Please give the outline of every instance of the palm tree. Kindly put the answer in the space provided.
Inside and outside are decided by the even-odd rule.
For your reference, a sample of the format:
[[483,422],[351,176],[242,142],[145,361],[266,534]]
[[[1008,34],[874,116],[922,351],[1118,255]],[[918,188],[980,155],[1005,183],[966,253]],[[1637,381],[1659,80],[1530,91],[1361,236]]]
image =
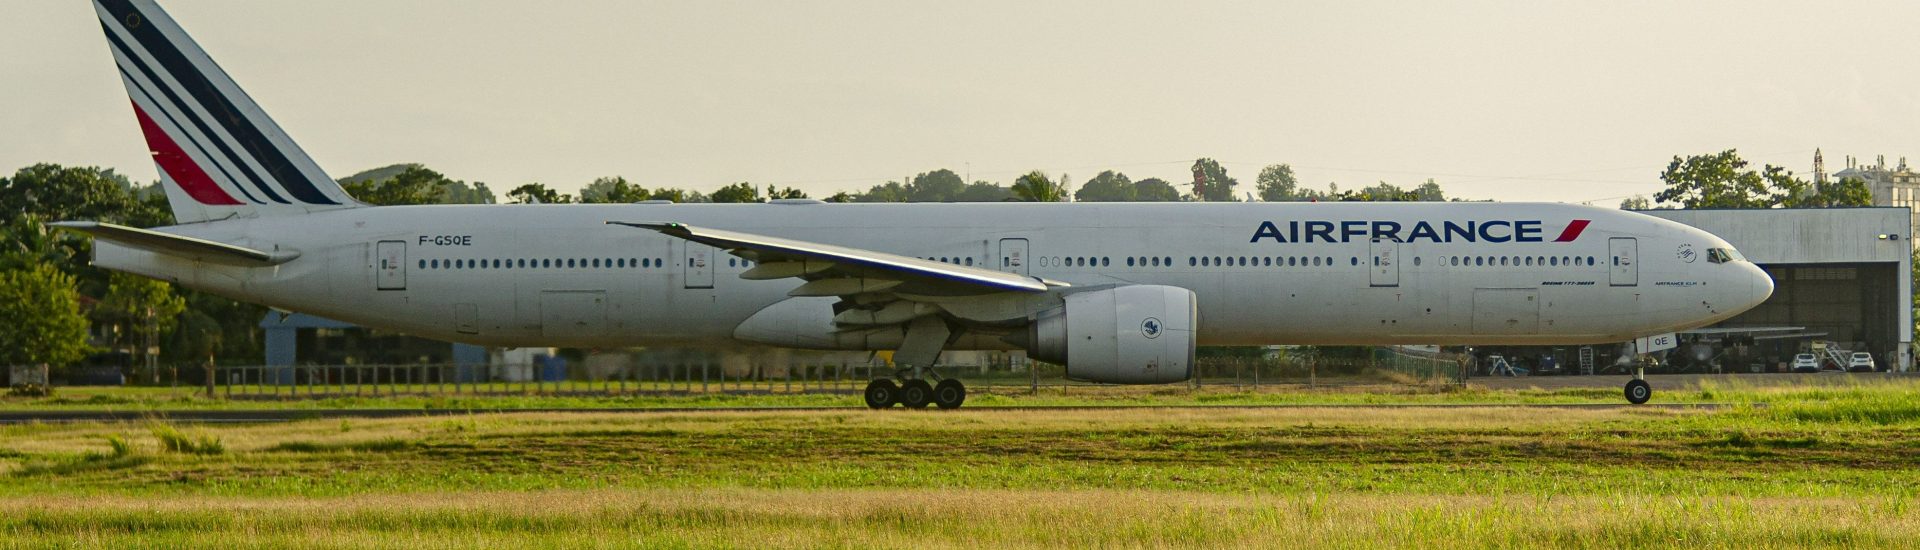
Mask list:
[[1064,186],[1049,179],[1044,172],[1036,170],[1019,177],[1011,187],[1011,191],[1019,200],[1029,202],[1063,202],[1067,195]]

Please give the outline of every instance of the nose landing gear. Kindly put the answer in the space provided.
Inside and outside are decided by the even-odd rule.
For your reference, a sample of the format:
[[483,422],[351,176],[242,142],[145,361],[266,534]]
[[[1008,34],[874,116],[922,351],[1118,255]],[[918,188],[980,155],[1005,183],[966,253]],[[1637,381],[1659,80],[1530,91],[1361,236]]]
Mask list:
[[1636,361],[1634,371],[1634,378],[1625,384],[1624,393],[1626,398],[1629,403],[1636,405],[1644,404],[1649,400],[1652,394],[1652,389],[1650,385],[1645,379],[1646,364],[1652,359],[1648,356],[1643,354]]

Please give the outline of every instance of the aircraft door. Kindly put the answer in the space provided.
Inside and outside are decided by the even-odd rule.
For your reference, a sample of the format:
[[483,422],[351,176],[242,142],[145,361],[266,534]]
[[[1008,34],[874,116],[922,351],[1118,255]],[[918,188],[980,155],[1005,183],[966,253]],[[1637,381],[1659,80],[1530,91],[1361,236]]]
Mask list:
[[1400,270],[1398,266],[1397,251],[1399,242],[1389,239],[1376,239],[1371,242],[1371,264],[1370,285],[1377,287],[1398,287]]
[[1028,256],[1029,248],[1028,240],[1023,238],[1006,238],[999,241],[999,269],[1003,271],[1025,275],[1028,271],[1028,264],[1030,260]]
[[714,287],[714,257],[715,249],[708,245],[683,240],[683,273],[686,289],[709,289]]
[[404,241],[377,241],[376,246],[376,254],[377,290],[406,290],[406,254]]
[[1610,285],[1615,286],[1636,286],[1638,270],[1637,261],[1637,240],[1633,238],[1609,238],[1610,268]]

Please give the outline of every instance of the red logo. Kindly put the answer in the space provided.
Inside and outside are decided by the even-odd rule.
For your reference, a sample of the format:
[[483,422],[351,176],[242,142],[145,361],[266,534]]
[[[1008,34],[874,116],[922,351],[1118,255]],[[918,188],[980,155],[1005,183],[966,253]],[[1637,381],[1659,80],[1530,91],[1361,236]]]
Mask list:
[[1575,240],[1580,236],[1590,223],[1590,220],[1578,219],[1571,221],[1567,228],[1552,242],[1570,242]]

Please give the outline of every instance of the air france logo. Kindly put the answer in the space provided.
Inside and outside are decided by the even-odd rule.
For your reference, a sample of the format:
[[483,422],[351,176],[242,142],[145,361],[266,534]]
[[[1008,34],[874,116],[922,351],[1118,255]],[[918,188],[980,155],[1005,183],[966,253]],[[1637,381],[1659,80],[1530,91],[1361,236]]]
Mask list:
[[[1395,221],[1369,221],[1349,220],[1336,222],[1319,220],[1303,221],[1286,221],[1283,226],[1273,221],[1262,221],[1249,242],[1256,243],[1268,238],[1277,243],[1342,243],[1364,240],[1443,243],[1462,242],[1544,242],[1542,220],[1443,221],[1436,224],[1422,220],[1409,227]],[[1571,242],[1577,239],[1590,224],[1590,220],[1577,219],[1571,221],[1552,242]]]
[[1696,260],[1697,256],[1691,244],[1687,243],[1679,246],[1676,253],[1677,258],[1687,263],[1692,263]]
[[1147,317],[1143,322],[1141,329],[1142,333],[1146,338],[1151,339],[1157,338],[1162,329],[1160,320],[1152,317]]

